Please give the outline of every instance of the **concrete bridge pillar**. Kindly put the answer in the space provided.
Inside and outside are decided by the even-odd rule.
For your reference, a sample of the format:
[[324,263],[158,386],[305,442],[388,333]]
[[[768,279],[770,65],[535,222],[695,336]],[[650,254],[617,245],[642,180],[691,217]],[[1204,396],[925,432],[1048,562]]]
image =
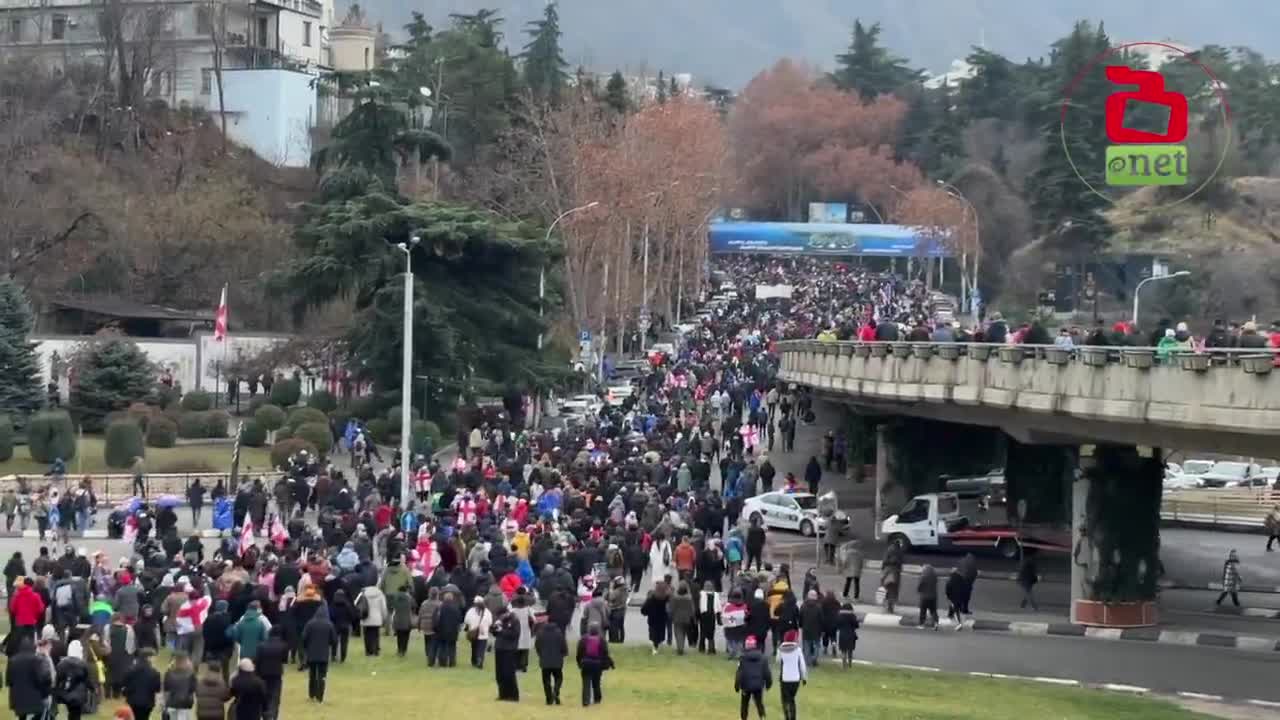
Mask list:
[[1162,452],[1158,449],[1129,446],[1099,445],[1081,447],[1079,471],[1072,487],[1071,619],[1073,623],[1110,627],[1134,627],[1154,625],[1157,621],[1155,605],[1160,570],[1159,551],[1160,506],[1163,472]]

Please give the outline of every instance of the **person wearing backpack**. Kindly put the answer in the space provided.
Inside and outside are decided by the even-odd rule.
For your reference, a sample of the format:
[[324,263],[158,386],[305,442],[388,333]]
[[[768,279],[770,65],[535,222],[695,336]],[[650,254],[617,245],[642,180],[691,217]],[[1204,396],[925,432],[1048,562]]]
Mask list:
[[388,615],[386,596],[377,586],[370,585],[362,590],[356,600],[356,609],[359,616],[366,657],[380,655],[380,630],[385,623]]
[[91,697],[97,694],[87,663],[83,659],[83,645],[79,640],[73,640],[68,646],[66,656],[59,661],[56,668],[56,677],[55,700],[66,707],[68,720],[80,720],[83,712],[91,706]]
[[585,707],[603,702],[602,683],[603,672],[615,668],[614,662],[610,655],[607,641],[602,635],[599,624],[593,624],[588,627],[587,634],[578,641],[576,652],[576,661],[582,677],[582,703]]
[[165,673],[163,679],[164,705],[169,720],[192,720],[194,711],[197,682],[193,665],[187,652],[179,651],[174,654],[173,662]]

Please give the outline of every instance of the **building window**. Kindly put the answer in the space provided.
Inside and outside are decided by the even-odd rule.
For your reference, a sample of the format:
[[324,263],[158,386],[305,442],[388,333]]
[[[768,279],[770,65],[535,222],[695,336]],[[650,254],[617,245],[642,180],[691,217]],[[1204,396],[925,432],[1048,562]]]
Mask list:
[[67,16],[62,14],[56,14],[52,16],[51,27],[51,39],[56,40],[61,40],[65,39],[67,24]]
[[257,32],[258,36],[257,41],[257,45],[264,48],[269,47],[267,40],[268,36],[268,30],[269,26],[267,17],[259,17],[257,20]]
[[370,49],[366,47],[364,50],[364,69],[367,70],[370,68]]
[[19,18],[9,19],[7,36],[11,42],[21,42],[23,39],[23,20]]
[[201,89],[200,91],[202,95],[207,95],[211,94],[213,77],[213,71],[208,68],[201,69]]
[[213,28],[211,8],[205,6],[196,7],[196,33],[202,36],[207,36],[212,34]]
[[312,23],[308,21],[303,21],[303,47],[312,47]]

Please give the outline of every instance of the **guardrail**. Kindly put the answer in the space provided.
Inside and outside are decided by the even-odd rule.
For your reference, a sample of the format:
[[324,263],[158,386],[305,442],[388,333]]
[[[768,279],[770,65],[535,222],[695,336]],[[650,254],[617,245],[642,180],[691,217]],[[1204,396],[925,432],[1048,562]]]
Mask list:
[[1202,350],[1177,349],[1168,351],[1162,357],[1158,348],[1147,346],[1075,346],[1068,348],[1053,345],[918,341],[845,341],[789,340],[779,342],[776,347],[780,352],[795,351],[863,357],[929,360],[935,358],[953,361],[963,357],[978,361],[998,360],[1010,364],[1033,361],[1059,365],[1078,363],[1090,366],[1103,366],[1118,364],[1141,370],[1159,366],[1176,366],[1191,372],[1205,372],[1215,368],[1239,368],[1250,374],[1268,375],[1280,360],[1280,348],[1210,348]]
[[1262,527],[1268,514],[1280,503],[1280,490],[1269,488],[1253,489],[1199,489],[1166,491],[1162,498],[1161,514],[1164,519],[1179,521],[1218,525],[1254,526]]
[[[28,491],[36,492],[52,485],[64,488],[78,486],[86,476],[100,505],[113,504],[134,496],[132,474],[69,474],[64,476],[61,484],[52,477],[43,475],[11,475],[0,477],[0,492],[18,489],[19,478],[25,479]],[[225,485],[230,483],[230,473],[193,472],[189,473],[148,474],[143,476],[148,498],[163,495],[174,495],[185,500],[187,490],[197,478],[208,489],[212,489],[220,479]],[[261,478],[264,485],[269,487],[282,476],[281,471],[242,473],[237,477],[250,479]]]

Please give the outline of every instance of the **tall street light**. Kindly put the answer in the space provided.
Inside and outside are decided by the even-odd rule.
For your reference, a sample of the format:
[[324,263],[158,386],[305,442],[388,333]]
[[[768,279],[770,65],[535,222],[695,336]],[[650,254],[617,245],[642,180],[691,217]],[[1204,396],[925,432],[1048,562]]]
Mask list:
[[1135,288],[1132,313],[1132,323],[1136,326],[1138,321],[1139,313],[1139,294],[1144,285],[1150,282],[1162,280],[1168,280],[1178,278],[1187,277],[1191,275],[1190,271],[1182,270],[1169,275],[1153,276],[1140,281]]
[[[951,195],[965,204],[973,215],[975,226],[975,237],[974,260],[970,278],[967,283],[969,291],[969,302],[974,324],[978,322],[979,310],[978,303],[973,301],[973,295],[978,294],[978,274],[982,248],[980,235],[981,231],[980,219],[975,206],[954,184],[938,180],[937,184]],[[967,263],[967,250],[961,247],[961,298],[962,310],[966,299],[965,295],[966,285],[965,271]]]
[[[583,205],[563,212],[551,223],[546,232],[544,239],[544,245],[549,243],[554,228],[565,218],[572,214],[597,207],[600,203],[596,200]],[[541,322],[544,312],[545,284],[545,265],[540,269],[539,282],[539,317]],[[543,348],[544,336],[541,328],[537,340],[537,348],[540,352]]]
[[412,422],[411,417],[412,412],[411,395],[412,387],[413,299],[414,286],[411,265],[411,250],[420,243],[420,236],[414,235],[409,238],[409,243],[400,242],[396,246],[405,256],[403,319],[402,389],[401,396],[401,465],[400,469],[401,489],[401,502],[407,504],[409,498],[413,497],[410,470],[410,446]]

